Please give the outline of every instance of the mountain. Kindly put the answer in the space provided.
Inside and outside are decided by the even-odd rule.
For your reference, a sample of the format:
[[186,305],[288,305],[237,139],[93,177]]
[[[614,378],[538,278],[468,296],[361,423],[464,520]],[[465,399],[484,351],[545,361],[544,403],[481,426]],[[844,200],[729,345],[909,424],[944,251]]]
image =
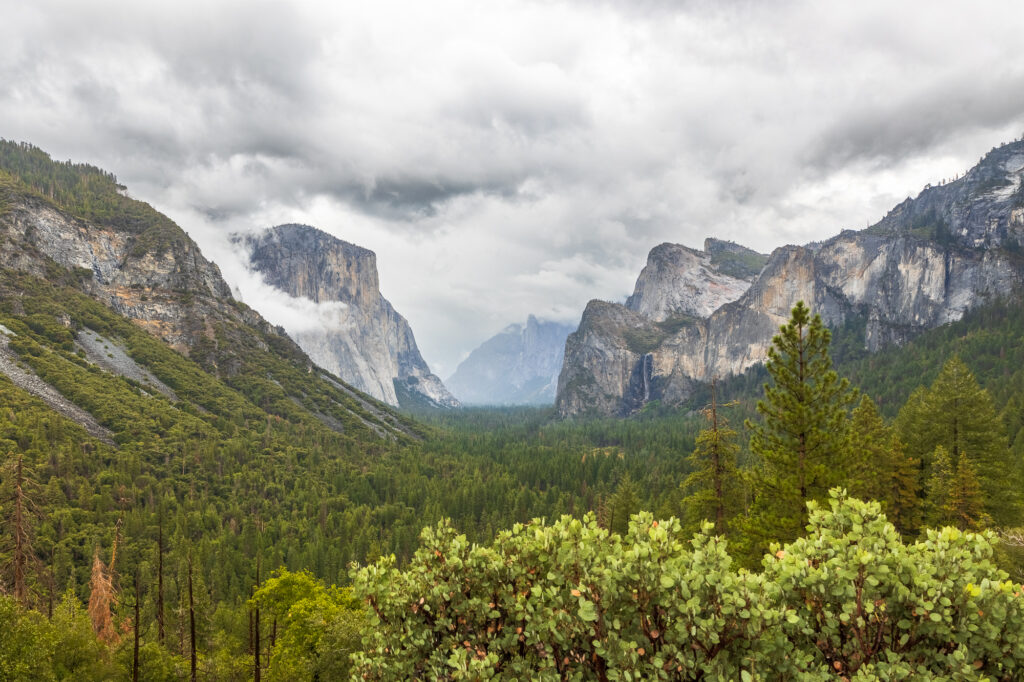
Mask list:
[[711,278],[700,254],[684,247],[656,246],[627,306],[591,300],[576,332],[568,337],[556,404],[563,417],[582,414],[625,415],[654,399],[677,404],[692,392],[694,383],[733,375],[763,361],[772,338],[797,300],[803,300],[832,327],[859,320],[863,325],[862,344],[870,351],[905,342],[923,331],[961,318],[966,311],[991,297],[1015,291],[1024,280],[1024,142],[1019,141],[994,149],[963,177],[941,186],[927,186],[917,198],[905,200],[874,226],[860,232],[846,231],[826,241],[776,249],[745,291],[729,302],[723,280]]
[[566,338],[575,326],[555,322],[539,320],[531,314],[525,324],[513,324],[479,346],[462,362],[446,383],[456,396],[464,403],[483,405],[551,405],[554,401],[558,376],[561,369]]
[[310,226],[289,224],[275,227],[259,234],[238,238],[249,250],[249,264],[272,286],[294,297],[305,298],[317,303],[339,303],[343,305],[330,307],[329,319],[324,326],[311,330],[289,330],[296,342],[317,364],[364,392],[391,405],[409,407],[420,405],[449,408],[459,404],[423,360],[409,324],[380,293],[376,257],[372,251],[341,240]]
[[[63,327],[70,339],[60,350],[90,362],[94,367],[149,386],[184,405],[186,398],[213,415],[225,408],[208,403],[222,393],[238,394],[227,401],[249,403],[252,410],[299,422],[311,419],[335,432],[372,437],[404,437],[413,429],[406,420],[328,374],[319,371],[282,330],[267,323],[259,314],[233,298],[217,266],[204,257],[195,243],[177,225],[144,203],[129,198],[113,176],[89,165],[53,162],[44,152],[28,145],[0,141],[0,250],[4,254],[0,286],[10,329],[19,319],[44,337],[64,339],[53,326]],[[179,389],[182,379],[162,376],[171,361],[155,360],[132,331],[143,330],[189,360],[195,385],[206,385],[205,394],[190,395]],[[100,302],[117,317],[133,323],[127,328],[82,312],[87,300]],[[17,383],[47,401],[46,381],[30,372],[18,375]],[[35,311],[26,306],[29,290],[48,302]],[[57,390],[51,405],[69,396]],[[131,355],[135,351],[146,353],[146,359]]]
[[710,238],[705,240],[704,251],[698,251],[681,245],[664,243],[651,250],[647,262],[636,283],[634,292],[626,301],[624,306],[658,323],[681,316],[705,317],[721,306],[736,299],[745,292],[766,261],[768,257],[731,242]]

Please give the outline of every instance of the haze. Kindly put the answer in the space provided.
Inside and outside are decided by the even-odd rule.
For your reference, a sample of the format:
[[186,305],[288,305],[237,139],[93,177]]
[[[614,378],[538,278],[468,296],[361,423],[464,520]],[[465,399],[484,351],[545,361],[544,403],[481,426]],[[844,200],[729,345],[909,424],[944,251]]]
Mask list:
[[992,146],[1024,134],[1024,61],[1019,57],[1024,14],[1017,2],[869,2],[847,3],[450,1],[346,3],[192,2],[0,2],[0,137],[34,143],[56,157],[93,163],[117,174],[130,192],[176,219],[220,266],[241,297],[273,321],[295,325],[317,319],[261,285],[227,244],[228,233],[302,221],[377,252],[383,293],[410,322],[432,370],[444,377],[482,340],[529,315],[575,323],[589,298],[621,300],[628,294],[650,248],[664,240],[700,247],[705,235],[734,240],[760,250],[832,236],[842,228],[862,228],[923,186],[964,171]]

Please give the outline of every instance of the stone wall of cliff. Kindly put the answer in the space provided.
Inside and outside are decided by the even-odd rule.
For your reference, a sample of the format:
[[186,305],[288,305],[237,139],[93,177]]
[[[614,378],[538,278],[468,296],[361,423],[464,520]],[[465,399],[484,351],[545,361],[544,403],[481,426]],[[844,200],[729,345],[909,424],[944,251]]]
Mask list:
[[344,305],[332,307],[331,318],[320,328],[291,332],[293,337],[314,362],[366,393],[392,405],[398,405],[403,395],[412,395],[418,400],[444,408],[458,405],[439,378],[432,374],[418,348],[410,325],[380,293],[375,254],[371,251],[338,239],[318,229],[302,225],[282,225],[242,240],[249,250],[251,266],[272,286],[293,296],[306,298],[319,303],[335,302]]
[[[628,414],[654,398],[676,403],[686,398],[694,382],[735,374],[763,361],[774,334],[787,320],[793,304],[802,299],[832,327],[856,315],[867,319],[864,346],[873,351],[891,344],[899,344],[928,329],[959,319],[967,309],[990,297],[1018,291],[1024,279],[1024,142],[1016,142],[994,150],[957,181],[923,190],[920,196],[896,206],[881,222],[861,232],[846,231],[822,243],[778,248],[746,289],[734,297],[712,297],[714,278],[709,276],[699,252],[673,245],[656,246],[627,306],[593,301],[585,311],[579,330],[568,338],[556,405],[563,416],[582,414]],[[637,379],[649,372],[647,396],[637,392]],[[689,311],[692,317],[672,320],[672,308]],[[651,277],[652,262],[658,266],[657,276]]]

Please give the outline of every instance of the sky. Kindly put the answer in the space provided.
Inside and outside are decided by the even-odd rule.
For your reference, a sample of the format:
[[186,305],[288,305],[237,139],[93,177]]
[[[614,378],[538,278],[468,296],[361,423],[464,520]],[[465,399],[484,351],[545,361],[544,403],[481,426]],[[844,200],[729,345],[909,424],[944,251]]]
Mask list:
[[576,323],[589,299],[624,300],[653,246],[668,241],[699,248],[707,236],[733,240],[764,252],[867,226],[924,186],[964,172],[992,147],[1024,135],[1024,9],[1019,0],[825,3],[812,1],[478,0],[295,2],[189,0],[133,2],[0,0],[0,138],[34,143],[58,159],[92,163],[116,174],[128,191],[176,220],[217,264],[243,300],[284,326],[317,324],[317,311],[291,305],[246,269],[227,236],[290,222],[307,223],[376,252],[382,292],[410,322],[426,361],[443,378],[480,342],[527,315]]

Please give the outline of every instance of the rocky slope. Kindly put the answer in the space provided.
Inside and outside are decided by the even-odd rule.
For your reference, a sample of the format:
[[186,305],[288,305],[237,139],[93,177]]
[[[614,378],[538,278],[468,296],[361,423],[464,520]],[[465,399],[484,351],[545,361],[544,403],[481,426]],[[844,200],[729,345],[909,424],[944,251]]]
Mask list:
[[566,338],[575,326],[539,320],[531,314],[525,324],[513,324],[483,343],[466,358],[445,383],[462,403],[485,405],[549,405],[554,402],[558,376],[561,369]]
[[330,318],[322,329],[291,331],[293,338],[317,364],[366,393],[392,405],[426,404],[441,407],[455,407],[459,404],[423,360],[409,324],[380,293],[375,253],[338,239],[313,227],[301,225],[280,225],[258,235],[241,238],[249,250],[250,264],[272,286],[294,297],[303,297],[318,303],[342,303],[330,309]]
[[[203,380],[222,383],[270,415],[292,421],[314,418],[334,431],[370,437],[403,437],[412,431],[404,418],[320,372],[284,331],[267,323],[258,313],[234,299],[217,266],[205,258],[195,243],[177,225],[147,204],[128,198],[112,174],[84,164],[56,163],[37,147],[0,140],[0,304],[12,317],[28,316],[45,327],[55,321],[70,333],[81,359],[97,370],[119,375],[173,399],[175,390],[154,379],[168,364],[156,367],[137,364],[155,361],[151,353],[144,359],[129,356],[123,337],[106,339],[96,333],[110,325],[90,319],[78,303],[69,302],[66,309],[51,304],[41,313],[20,302],[28,288],[39,289],[42,281],[87,295],[167,344],[213,378]],[[34,393],[54,406],[44,387]],[[88,429],[96,430],[88,419],[74,417]],[[13,377],[17,372],[0,367],[0,372]]]
[[[966,310],[988,297],[1013,292],[1024,282],[1024,142],[1016,142],[993,150],[962,178],[941,186],[925,188],[918,197],[899,204],[879,223],[861,232],[846,231],[822,243],[778,248],[746,291],[708,314],[692,302],[687,283],[700,276],[699,258],[682,255],[677,261],[688,263],[693,275],[655,278],[636,287],[642,298],[658,304],[638,304],[636,292],[626,306],[595,301],[588,305],[578,330],[568,338],[556,403],[561,414],[628,414],[654,398],[674,403],[686,398],[694,382],[735,374],[763,360],[772,338],[797,300],[803,300],[832,327],[856,318],[865,321],[864,344],[870,350],[904,342],[920,332],[960,318]],[[690,317],[671,318],[664,313],[674,305]]]

